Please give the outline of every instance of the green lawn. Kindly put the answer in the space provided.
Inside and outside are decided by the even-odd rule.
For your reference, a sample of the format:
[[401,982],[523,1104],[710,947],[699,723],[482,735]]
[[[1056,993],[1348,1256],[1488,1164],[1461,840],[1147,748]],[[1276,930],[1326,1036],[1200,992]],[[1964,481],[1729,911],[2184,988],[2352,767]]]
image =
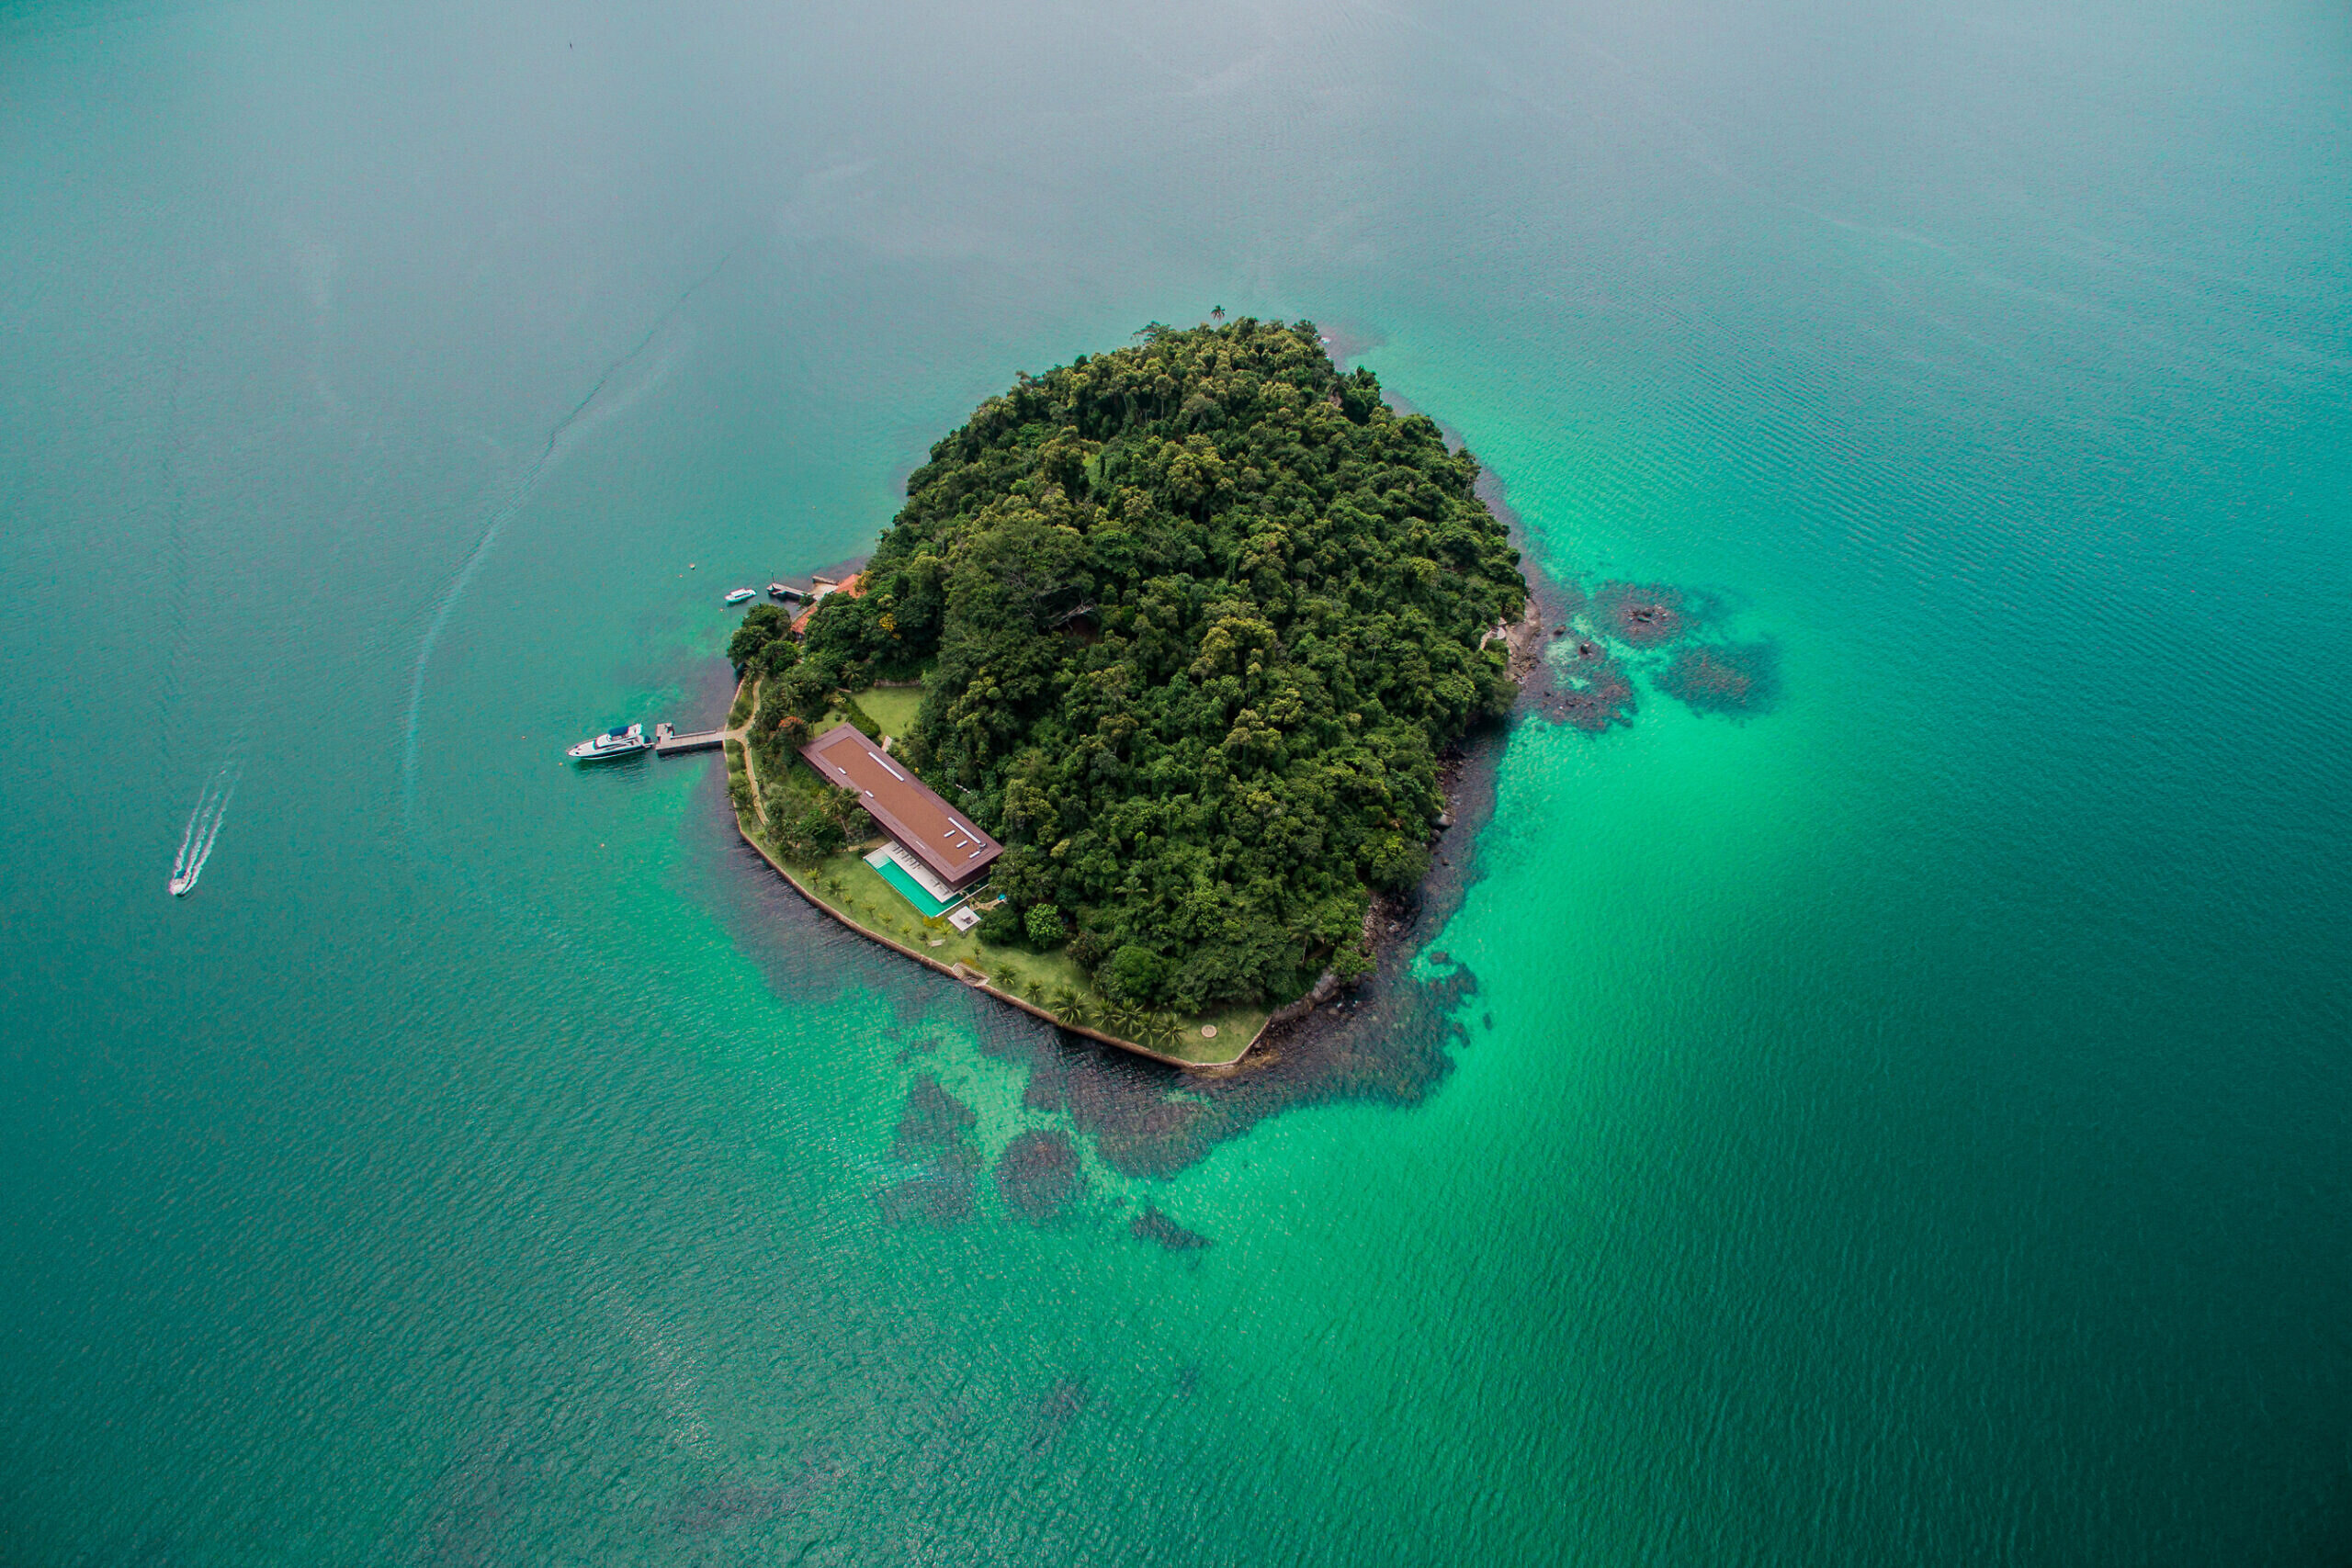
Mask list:
[[[791,867],[790,874],[801,888],[856,923],[947,964],[961,963],[988,976],[991,985],[1049,1010],[1057,1010],[1057,995],[1066,988],[1077,998],[1075,1021],[1120,1038],[1134,1038],[1132,1027],[1109,1021],[1105,1000],[1083,970],[1064,953],[986,946],[971,936],[956,932],[945,919],[925,920],[852,848],[811,868]],[[1174,1040],[1140,1041],[1164,1055],[1204,1065],[1228,1062],[1253,1037],[1268,1017],[1266,1009],[1232,1007],[1180,1021]],[[1204,1024],[1216,1028],[1214,1039],[1199,1032]]]
[[904,735],[911,728],[924,694],[922,687],[888,687],[876,686],[854,694],[858,703],[881,728],[884,734],[894,739]]

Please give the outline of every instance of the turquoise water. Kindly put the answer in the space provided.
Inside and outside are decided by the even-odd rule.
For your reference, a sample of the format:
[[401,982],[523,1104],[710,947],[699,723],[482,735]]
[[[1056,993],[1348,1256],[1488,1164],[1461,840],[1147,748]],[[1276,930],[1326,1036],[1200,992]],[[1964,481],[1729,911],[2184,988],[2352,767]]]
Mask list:
[[[10,1002],[0,1198],[0,1555],[20,1562],[2341,1562],[2352,1546],[2352,1247],[2346,1247],[2352,632],[2352,35],[2329,6],[1713,6],[1118,8],[15,6],[0,20],[0,274],[12,329],[0,367],[0,657],[19,740],[0,756],[0,969]],[[1634,722],[1598,734],[1530,718],[1493,764],[1498,813],[1457,908],[1437,909],[1328,1078],[1302,1056],[1175,1112],[1200,1138],[1135,1132],[1168,1092],[816,921],[731,836],[716,758],[570,769],[561,748],[610,724],[723,715],[724,589],[832,564],[870,542],[928,442],[1012,377],[1216,306],[1316,321],[1478,451],[1562,580],[1665,582],[1721,604],[1720,636],[1776,649],[1778,699],[1742,718],[1694,712],[1637,671]],[[164,891],[199,802],[226,795],[197,890]],[[1069,1137],[1083,1193],[1021,1156]]]

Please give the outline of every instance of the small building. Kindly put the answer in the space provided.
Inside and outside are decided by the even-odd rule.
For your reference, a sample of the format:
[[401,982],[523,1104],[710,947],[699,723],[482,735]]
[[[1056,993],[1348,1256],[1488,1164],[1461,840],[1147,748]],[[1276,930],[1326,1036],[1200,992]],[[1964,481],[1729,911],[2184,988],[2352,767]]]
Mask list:
[[822,577],[813,578],[813,587],[807,596],[806,606],[791,624],[791,632],[796,637],[804,635],[810,618],[818,606],[829,595],[838,592],[853,599],[862,597],[864,591],[864,573],[855,573],[836,583]]
[[956,897],[972,889],[1003,851],[1000,845],[850,724],[843,723],[800,748],[800,755],[828,782],[858,793],[862,806],[901,851],[930,874],[916,880],[937,885],[924,888],[935,898]]

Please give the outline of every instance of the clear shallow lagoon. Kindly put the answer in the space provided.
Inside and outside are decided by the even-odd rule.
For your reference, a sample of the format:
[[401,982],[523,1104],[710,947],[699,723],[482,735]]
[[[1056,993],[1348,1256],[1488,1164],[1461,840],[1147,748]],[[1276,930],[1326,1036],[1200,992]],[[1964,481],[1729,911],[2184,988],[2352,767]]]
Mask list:
[[[2329,6],[1879,7],[1023,8],[14,6],[1,23],[0,659],[21,742],[0,755],[0,970],[10,1003],[0,1197],[0,1538],[22,1562],[1319,1562],[2324,1563],[2352,1551],[2351,1057],[2352,543],[2352,28]],[[1059,1226],[1025,1224],[994,1180],[1007,1145],[1070,1114],[1024,1103],[1023,1022],[819,925],[731,840],[713,760],[568,770],[560,748],[607,723],[722,712],[723,591],[863,549],[928,443],[1011,378],[1210,308],[1321,321],[1483,457],[1558,572],[1713,592],[1780,655],[1779,704],[1739,724],[1642,688],[1635,724],[1599,736],[1531,721],[1510,739],[1479,882],[1431,942],[1476,975],[1451,1072],[1415,1107],[1346,1101],[1288,1111],[1164,1180],[1121,1175],[1083,1138],[1088,1196]],[[927,1074],[974,1111],[975,1209],[951,1225],[887,1223],[910,1090]],[[242,772],[197,893],[164,893],[190,812],[232,757]],[[1213,1245],[1173,1252],[1130,1233],[1148,1203]]]

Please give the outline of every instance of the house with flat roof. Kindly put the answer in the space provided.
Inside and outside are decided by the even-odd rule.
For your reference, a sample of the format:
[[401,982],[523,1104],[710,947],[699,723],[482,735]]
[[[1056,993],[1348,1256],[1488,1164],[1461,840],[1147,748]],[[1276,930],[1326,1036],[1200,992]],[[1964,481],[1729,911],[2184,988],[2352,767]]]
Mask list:
[[943,891],[952,894],[968,890],[1003,852],[1000,845],[850,724],[843,723],[800,748],[800,755],[828,782],[858,793],[861,804],[878,825],[935,877]]

